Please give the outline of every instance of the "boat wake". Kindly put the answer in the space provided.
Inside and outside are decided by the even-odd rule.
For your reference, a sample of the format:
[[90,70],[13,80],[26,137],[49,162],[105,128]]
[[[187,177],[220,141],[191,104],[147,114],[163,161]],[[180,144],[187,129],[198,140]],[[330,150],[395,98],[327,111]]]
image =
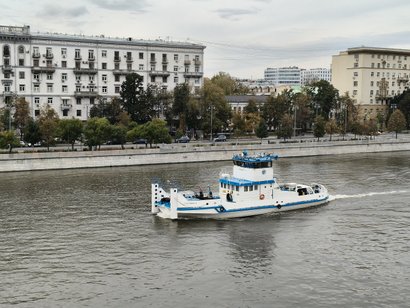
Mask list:
[[348,195],[330,195],[329,197],[329,201],[337,200],[340,199],[355,198],[359,198],[375,196],[380,195],[399,194],[407,193],[410,191],[402,190],[401,191],[397,191],[379,192],[373,192],[360,194]]

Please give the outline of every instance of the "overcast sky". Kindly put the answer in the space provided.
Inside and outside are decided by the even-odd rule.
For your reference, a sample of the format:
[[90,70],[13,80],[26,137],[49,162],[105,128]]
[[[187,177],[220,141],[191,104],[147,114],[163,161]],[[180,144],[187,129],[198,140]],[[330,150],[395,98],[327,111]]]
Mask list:
[[332,55],[351,47],[365,46],[380,47],[410,48],[410,0],[404,0],[253,0],[71,0],[67,1],[45,0],[24,0],[12,1],[0,0],[1,24],[19,26],[30,25],[32,31],[93,35],[103,34],[107,36],[152,39],[158,38],[199,43],[206,45],[204,65],[205,75],[210,77],[221,71],[243,78],[262,78],[266,67],[297,66],[304,68],[330,67]]

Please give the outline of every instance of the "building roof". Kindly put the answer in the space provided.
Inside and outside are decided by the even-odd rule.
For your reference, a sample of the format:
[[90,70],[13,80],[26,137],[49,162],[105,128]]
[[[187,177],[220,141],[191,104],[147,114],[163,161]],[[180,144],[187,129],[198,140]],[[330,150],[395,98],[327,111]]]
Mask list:
[[373,47],[367,47],[364,46],[360,47],[348,48],[347,51],[348,54],[366,53],[381,54],[395,54],[406,55],[410,55],[410,50],[408,49],[387,48]]
[[258,103],[265,103],[269,95],[231,95],[229,96],[225,96],[225,97],[229,104],[230,103],[248,103],[250,100],[254,100]]

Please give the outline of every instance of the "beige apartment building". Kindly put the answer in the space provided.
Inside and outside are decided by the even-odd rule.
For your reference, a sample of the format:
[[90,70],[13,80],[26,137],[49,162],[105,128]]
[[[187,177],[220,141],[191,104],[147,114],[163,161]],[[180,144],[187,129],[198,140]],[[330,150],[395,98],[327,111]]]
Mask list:
[[335,88],[338,89],[341,95],[347,92],[354,101],[358,109],[359,120],[376,119],[378,112],[385,115],[389,107],[389,103],[390,99],[406,90],[408,86],[410,71],[410,50],[404,49],[378,48],[372,47],[359,47],[355,48],[350,48],[332,57],[332,83]]

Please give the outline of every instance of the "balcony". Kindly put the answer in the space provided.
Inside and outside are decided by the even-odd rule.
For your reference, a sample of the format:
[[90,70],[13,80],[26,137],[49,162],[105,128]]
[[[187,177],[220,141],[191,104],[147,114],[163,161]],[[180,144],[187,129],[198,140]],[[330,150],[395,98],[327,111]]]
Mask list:
[[93,55],[89,55],[88,60],[89,61],[91,61],[92,62],[96,60],[95,56]]
[[62,111],[66,110],[70,110],[72,108],[72,104],[63,103],[62,105],[61,103],[61,109]]
[[133,58],[131,56],[127,56],[126,58],[126,62],[133,62]]
[[52,66],[46,66],[42,67],[38,66],[33,66],[31,69],[33,73],[53,73],[55,72],[55,68]]
[[33,58],[40,58],[40,56],[41,56],[39,52],[34,52],[32,55]]
[[76,91],[74,92],[74,96],[77,98],[85,98],[96,97],[98,96],[98,92],[96,91],[92,91],[86,90],[88,91]]
[[45,58],[48,59],[53,59],[53,53],[49,52],[45,54]]
[[10,65],[3,65],[2,69],[3,73],[12,73],[12,66]]
[[168,64],[169,63],[167,58],[163,58],[162,60],[162,64]]
[[155,76],[167,77],[171,74],[170,73],[169,71],[150,71],[149,74],[151,76],[157,77]]
[[97,68],[74,68],[73,70],[74,74],[86,74],[93,75],[97,74],[98,70]]
[[201,61],[198,59],[194,59],[193,61],[195,66],[200,66],[201,65]]
[[79,54],[75,54],[75,55],[74,59],[77,60],[81,61],[82,59],[81,55]]
[[2,95],[5,97],[10,97],[14,96],[14,93],[11,91],[3,91]]
[[184,65],[189,66],[187,65],[191,65],[191,60],[184,60]]
[[121,58],[119,56],[115,56],[114,58],[114,62],[121,62]]
[[199,78],[203,77],[203,72],[185,72],[184,75],[185,78]]
[[151,58],[150,61],[151,64],[156,64],[156,62],[157,62],[155,58]]
[[133,70],[119,69],[114,69],[113,72],[114,75],[126,75],[130,74],[134,72]]

